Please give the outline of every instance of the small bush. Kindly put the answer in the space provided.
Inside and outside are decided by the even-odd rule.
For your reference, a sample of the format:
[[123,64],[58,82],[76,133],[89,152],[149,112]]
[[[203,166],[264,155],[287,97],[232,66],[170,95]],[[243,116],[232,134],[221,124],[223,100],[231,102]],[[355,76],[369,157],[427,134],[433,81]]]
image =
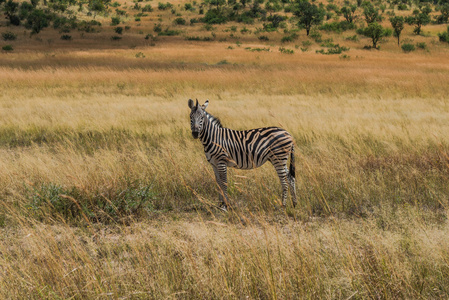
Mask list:
[[124,33],[123,32],[123,27],[117,27],[114,29],[115,33],[120,34]]
[[2,32],[2,37],[4,41],[9,41],[7,40],[13,41],[11,40],[16,40],[17,36],[17,35],[11,32],[4,32],[3,34]]
[[312,42],[308,40],[304,41],[303,40],[302,44],[304,47],[308,47],[312,45]]
[[152,12],[153,10],[152,6],[149,4],[145,5],[142,9],[142,12]]
[[402,10],[403,11],[408,10],[408,6],[406,4],[402,3],[398,5],[398,10]]
[[195,9],[191,3],[185,3],[184,8],[186,11],[192,11],[192,13]]
[[145,214],[153,210],[156,198],[156,194],[150,186],[135,182],[128,182],[122,187],[117,187],[116,190],[112,189],[99,191],[96,193],[89,193],[75,187],[67,188],[52,183],[38,187],[33,187],[28,190],[27,201],[27,210],[31,216],[39,220],[43,220],[45,216],[51,216],[55,218],[61,217],[69,222],[78,222],[82,220],[89,222],[99,222],[106,223],[115,222],[126,216],[132,216],[137,217]]
[[116,14],[120,16],[125,16],[126,15],[126,11],[124,10],[116,9]]
[[5,51],[13,51],[13,49],[12,45],[6,45],[2,47],[2,50]]
[[112,17],[111,20],[111,26],[115,26],[120,24],[120,18],[118,17]]
[[427,46],[425,42],[419,42],[416,44],[417,48],[425,50],[426,48],[427,50]]
[[444,42],[445,42],[449,43],[449,25],[446,32],[438,33],[439,41]]
[[63,40],[71,40],[72,38],[72,36],[70,35],[62,35],[61,38]]
[[404,43],[401,47],[402,50],[406,53],[407,53],[411,52],[415,50],[415,46],[412,44],[408,43]]
[[112,35],[111,40],[115,41],[120,40],[123,38],[119,36],[113,36]]
[[158,5],[158,10],[167,10],[173,8],[173,5],[172,4],[168,2],[164,4],[164,3],[159,2]]
[[208,11],[207,12],[202,20],[204,23],[211,24],[222,24],[227,22],[229,20],[228,19],[223,10],[219,9],[211,9]]
[[269,38],[267,36],[261,35],[263,36],[259,36],[258,39],[262,41],[269,41]]
[[345,51],[351,50],[350,49],[350,48],[342,46],[338,45],[340,44],[335,44],[326,51],[323,50],[325,49],[317,50],[316,49],[316,53],[319,53],[327,55],[340,54]]
[[158,33],[159,36],[175,36],[180,34],[180,31],[175,30],[171,30],[167,28],[167,29]]
[[139,52],[134,56],[137,58],[145,58],[145,57],[144,53],[140,52]]
[[186,25],[186,20],[183,18],[179,17],[175,19],[174,22],[176,25]]
[[359,39],[357,35],[352,35],[354,36],[349,36],[345,38],[345,40],[357,42],[359,41]]
[[248,47],[244,49],[252,52],[270,52],[270,48],[254,48]]
[[315,40],[315,42],[319,43],[322,42],[322,34],[317,31],[312,31],[309,36]]
[[283,43],[292,42],[293,40],[294,39],[290,36],[284,36],[283,38],[282,36],[281,42]]
[[155,24],[155,26],[153,28],[154,32],[159,33],[162,31],[162,24]]
[[294,51],[293,50],[282,47],[280,47],[279,50],[281,53],[288,54],[294,54]]
[[385,28],[384,31],[384,37],[391,37],[393,34],[393,29],[391,28]]

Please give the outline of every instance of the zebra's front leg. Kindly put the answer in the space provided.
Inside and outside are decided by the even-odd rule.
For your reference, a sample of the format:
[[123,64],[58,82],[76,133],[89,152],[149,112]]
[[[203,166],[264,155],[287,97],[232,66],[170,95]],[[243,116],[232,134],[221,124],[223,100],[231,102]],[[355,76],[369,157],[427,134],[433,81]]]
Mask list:
[[225,163],[221,163],[217,165],[218,166],[213,165],[213,169],[215,174],[216,181],[219,187],[219,196],[220,206],[224,208],[225,209],[227,209],[229,202],[229,200],[227,194],[227,166]]

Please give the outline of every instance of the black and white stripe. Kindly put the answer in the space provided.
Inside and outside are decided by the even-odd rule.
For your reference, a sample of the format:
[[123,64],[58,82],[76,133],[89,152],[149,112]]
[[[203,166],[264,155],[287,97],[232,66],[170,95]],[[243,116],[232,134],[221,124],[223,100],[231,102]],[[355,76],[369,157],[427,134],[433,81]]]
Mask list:
[[[203,144],[207,160],[212,166],[215,174],[216,180],[221,190],[219,197],[222,206],[226,207],[229,202],[227,194],[227,167],[232,167],[242,169],[251,169],[259,167],[268,161],[273,164],[281,182],[282,188],[282,202],[285,207],[289,185],[294,207],[296,203],[295,178],[294,153],[294,144],[292,136],[286,130],[276,127],[269,127],[240,131],[224,128],[218,119],[205,111],[209,103],[207,99],[204,105],[199,105],[198,99],[194,105],[193,100],[189,99],[188,104],[191,110],[190,117],[192,134],[194,138],[199,138]],[[287,168],[287,161],[290,156],[290,169]]]

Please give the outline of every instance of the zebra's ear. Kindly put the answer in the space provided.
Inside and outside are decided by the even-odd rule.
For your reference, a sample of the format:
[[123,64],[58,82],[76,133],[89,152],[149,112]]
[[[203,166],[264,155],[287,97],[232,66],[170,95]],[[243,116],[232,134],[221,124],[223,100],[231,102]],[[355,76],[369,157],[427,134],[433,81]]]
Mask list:
[[204,104],[203,106],[202,104],[202,109],[205,110],[206,110],[207,107],[209,103],[209,102],[208,98]]
[[194,106],[194,103],[192,99],[189,99],[188,101],[188,105],[191,110]]

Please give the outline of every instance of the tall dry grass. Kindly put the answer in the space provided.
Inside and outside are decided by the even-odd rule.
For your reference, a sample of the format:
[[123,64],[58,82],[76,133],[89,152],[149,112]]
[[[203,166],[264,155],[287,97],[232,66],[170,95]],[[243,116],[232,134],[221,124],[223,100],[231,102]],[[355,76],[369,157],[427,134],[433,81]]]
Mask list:
[[[253,53],[240,49],[228,50],[218,42],[203,48],[188,46],[181,52],[162,47],[143,49],[146,59],[135,58],[136,49],[99,52],[54,52],[55,56],[31,52],[26,58],[16,53],[0,58],[0,204],[0,298],[72,298],[224,298],[228,299],[359,298],[443,298],[447,296],[449,249],[447,241],[448,173],[448,81],[447,55],[365,53],[348,61],[310,53],[288,56],[277,53]],[[190,137],[187,98],[197,98],[202,101],[210,99],[209,111],[220,118],[226,127],[243,129],[272,125],[285,127],[295,137],[296,145],[298,208],[280,208],[280,184],[270,165],[251,171],[229,170],[229,193],[234,206],[228,214],[217,210],[218,193],[211,169],[205,159],[201,145]]]

